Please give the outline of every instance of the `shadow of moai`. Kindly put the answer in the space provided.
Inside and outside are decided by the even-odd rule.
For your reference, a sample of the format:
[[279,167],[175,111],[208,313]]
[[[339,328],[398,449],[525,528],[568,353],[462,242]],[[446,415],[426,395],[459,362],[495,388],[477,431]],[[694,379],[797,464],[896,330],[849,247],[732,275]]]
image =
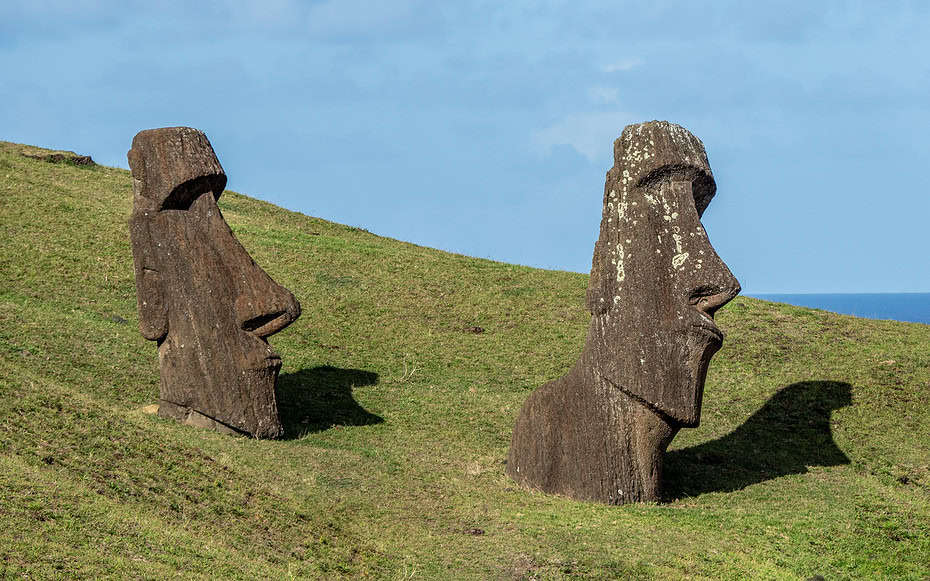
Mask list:
[[671,451],[666,454],[665,475],[665,500],[675,500],[711,492],[730,492],[785,475],[806,473],[809,466],[834,466],[848,464],[851,460],[835,445],[830,426],[831,412],[851,404],[851,385],[843,382],[829,381],[808,381],[792,384],[780,389],[765,404],[734,431],[718,439],[684,449]]
[[354,369],[345,369],[328,366],[321,366],[281,375],[278,380],[277,391],[281,419],[284,426],[284,439],[297,438],[306,434],[323,431],[336,426],[362,426],[383,423],[383,418],[367,411],[356,402],[352,394],[352,388],[375,385],[379,382],[378,373]]

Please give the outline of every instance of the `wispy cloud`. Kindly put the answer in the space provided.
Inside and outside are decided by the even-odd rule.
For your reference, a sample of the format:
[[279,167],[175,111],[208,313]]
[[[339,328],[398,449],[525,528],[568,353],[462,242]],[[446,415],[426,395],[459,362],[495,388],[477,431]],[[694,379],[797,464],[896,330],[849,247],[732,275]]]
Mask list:
[[531,138],[534,148],[542,154],[548,154],[556,145],[568,145],[594,163],[611,154],[613,141],[619,136],[624,126],[635,121],[634,115],[626,112],[617,111],[615,112],[591,112],[571,114],[551,125],[533,133]]
[[605,104],[612,104],[617,102],[619,93],[618,89],[613,87],[606,87],[596,86],[588,89],[588,95],[593,102],[600,105]]
[[634,69],[642,64],[642,60],[638,58],[628,58],[609,64],[603,66],[601,71],[608,73],[627,71]]

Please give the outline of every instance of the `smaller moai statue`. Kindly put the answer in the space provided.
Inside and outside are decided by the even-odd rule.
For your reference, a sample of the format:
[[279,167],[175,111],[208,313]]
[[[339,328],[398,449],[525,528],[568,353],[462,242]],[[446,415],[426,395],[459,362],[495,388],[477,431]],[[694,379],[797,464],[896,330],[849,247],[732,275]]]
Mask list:
[[134,260],[140,331],[145,338],[157,342],[160,373],[159,416],[227,433],[242,433],[266,439],[283,435],[276,402],[275,385],[282,361],[265,340],[300,317],[300,306],[295,297],[260,268],[235,237],[216,204],[228,181],[208,139],[201,131],[183,126],[142,131],[134,137],[128,158],[133,180],[133,209],[130,221],[130,235]]
[[627,126],[614,144],[614,166],[607,173],[599,239],[595,245],[586,303],[592,316],[584,348],[575,366],[564,376],[534,390],[523,406],[515,423],[506,471],[514,480],[542,491],[611,504],[661,500],[662,457],[679,429],[699,425],[704,383],[710,359],[722,346],[723,334],[712,320],[715,312],[739,293],[741,287],[711,245],[699,219],[717,190],[702,142],[684,128],[662,120]]

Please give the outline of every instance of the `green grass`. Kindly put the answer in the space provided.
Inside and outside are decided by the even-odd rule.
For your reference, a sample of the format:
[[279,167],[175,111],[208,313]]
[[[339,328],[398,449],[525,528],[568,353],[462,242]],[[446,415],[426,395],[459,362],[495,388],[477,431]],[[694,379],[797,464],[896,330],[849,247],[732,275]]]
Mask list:
[[54,164],[21,156],[23,145],[0,145],[0,577],[229,578],[547,579],[580,578],[804,579],[818,573],[829,579],[927,579],[930,574],[930,326],[861,319],[739,297],[716,317],[729,336],[708,373],[702,425],[679,433],[669,454],[666,504],[609,507],[535,493],[518,487],[503,474],[513,420],[529,391],[566,371],[581,349],[589,316],[583,308],[587,276],[510,265],[431,250],[285,210],[229,191],[219,201],[225,217],[256,261],[300,299],[304,315],[271,341],[285,360],[279,383],[286,437],[276,442],[233,438],[159,419],[140,410],[158,399],[156,348],[139,335],[127,221],[132,204],[129,172],[101,166]]

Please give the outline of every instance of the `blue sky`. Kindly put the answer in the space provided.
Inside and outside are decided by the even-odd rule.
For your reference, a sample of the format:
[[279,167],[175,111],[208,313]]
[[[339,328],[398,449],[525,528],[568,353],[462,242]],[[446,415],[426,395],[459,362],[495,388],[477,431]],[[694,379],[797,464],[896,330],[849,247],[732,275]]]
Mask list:
[[748,293],[930,291],[927,245],[930,214],[930,11],[929,2],[501,2],[225,0],[190,2],[6,0],[0,4],[0,139],[79,151],[106,165],[127,167],[125,153],[137,130],[184,124],[205,130],[227,172],[230,188],[315,216],[368,229],[374,233],[475,256],[541,267],[588,272],[599,223],[604,175],[612,163],[612,142],[626,124],[661,118],[681,124],[704,141],[719,189],[703,220],[712,241]]

